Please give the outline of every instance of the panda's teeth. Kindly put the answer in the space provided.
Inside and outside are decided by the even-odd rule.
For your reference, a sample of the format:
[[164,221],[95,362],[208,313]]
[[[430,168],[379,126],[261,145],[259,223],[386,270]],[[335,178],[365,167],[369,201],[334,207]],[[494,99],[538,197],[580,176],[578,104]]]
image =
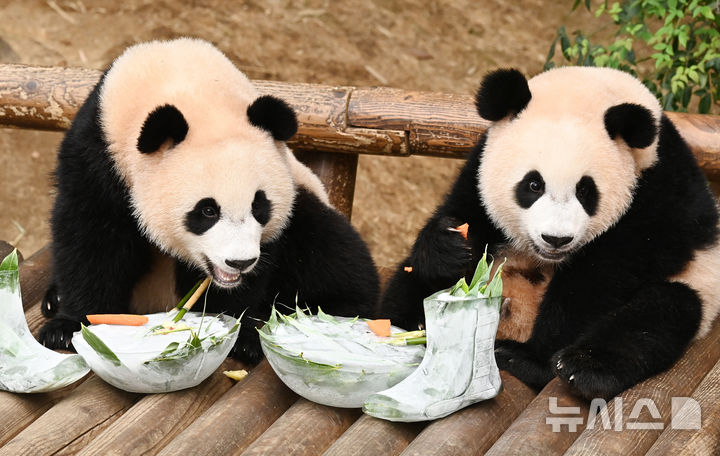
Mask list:
[[215,265],[214,270],[214,275],[219,279],[224,282],[232,282],[237,281],[240,276],[240,273],[228,273]]

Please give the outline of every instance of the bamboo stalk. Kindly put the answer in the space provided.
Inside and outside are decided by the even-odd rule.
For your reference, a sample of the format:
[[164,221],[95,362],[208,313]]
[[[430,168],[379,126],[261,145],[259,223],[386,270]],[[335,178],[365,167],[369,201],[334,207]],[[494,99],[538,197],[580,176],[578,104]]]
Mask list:
[[173,321],[176,323],[183,318],[185,314],[189,311],[208,287],[212,279],[208,276],[197,288],[191,296],[185,303],[174,318]]

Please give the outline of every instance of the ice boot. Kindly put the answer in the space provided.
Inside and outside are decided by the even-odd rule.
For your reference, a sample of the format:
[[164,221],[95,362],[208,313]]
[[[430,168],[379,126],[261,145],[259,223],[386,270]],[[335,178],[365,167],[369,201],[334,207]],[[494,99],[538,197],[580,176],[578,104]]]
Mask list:
[[501,382],[494,354],[494,344],[499,318],[501,297],[453,296],[445,289],[425,299],[424,308],[426,323],[427,351],[419,367],[408,377],[393,387],[369,397],[363,405],[363,411],[372,416],[392,421],[412,422],[439,419],[476,402],[496,396],[501,388]]

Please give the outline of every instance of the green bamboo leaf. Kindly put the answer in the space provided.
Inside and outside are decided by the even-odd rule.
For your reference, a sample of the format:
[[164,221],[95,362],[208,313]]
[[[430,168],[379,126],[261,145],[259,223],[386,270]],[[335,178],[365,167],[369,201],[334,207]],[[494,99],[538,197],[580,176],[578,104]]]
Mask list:
[[14,249],[10,254],[5,257],[0,265],[0,271],[18,271],[18,258],[17,249]]
[[157,356],[160,357],[164,357],[169,354],[176,351],[179,347],[179,342],[172,342]]
[[332,316],[325,313],[324,313],[320,307],[318,307],[317,317],[322,321],[324,321],[330,323],[336,324],[338,323],[336,319]]
[[83,338],[94,351],[100,356],[112,362],[116,366],[120,366],[121,362],[111,349],[98,337],[83,324],[81,324],[81,334]]
[[489,275],[489,268],[487,262],[487,243],[482,257],[478,263],[472,279],[469,286],[470,289],[473,289],[477,287],[479,283],[485,275]]
[[507,260],[506,258],[498,268],[492,280],[489,284],[487,289],[488,297],[493,298],[498,297],[502,297],[502,291],[503,287],[502,278],[502,273],[503,267]]

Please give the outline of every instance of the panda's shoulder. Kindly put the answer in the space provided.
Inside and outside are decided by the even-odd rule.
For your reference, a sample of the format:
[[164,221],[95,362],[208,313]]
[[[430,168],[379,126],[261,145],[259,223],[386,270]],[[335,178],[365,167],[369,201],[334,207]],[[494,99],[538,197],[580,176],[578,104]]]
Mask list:
[[297,186],[293,209],[288,230],[293,232],[320,231],[332,230],[335,227],[349,225],[346,218],[331,206],[321,200],[319,196],[313,191],[304,186]]

